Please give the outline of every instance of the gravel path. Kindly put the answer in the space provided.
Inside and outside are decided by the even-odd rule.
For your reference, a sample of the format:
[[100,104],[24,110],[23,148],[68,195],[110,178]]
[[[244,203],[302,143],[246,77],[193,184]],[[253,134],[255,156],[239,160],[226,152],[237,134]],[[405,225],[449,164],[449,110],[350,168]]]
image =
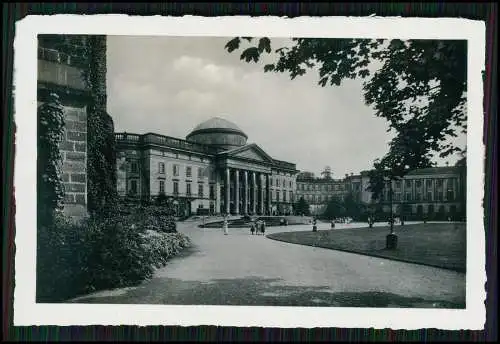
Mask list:
[[[73,302],[121,303],[184,304],[259,305],[329,306],[368,307],[416,307],[465,308],[465,274],[429,267],[325,249],[285,243],[250,234],[248,229],[230,229],[229,235],[225,236],[220,229],[198,229],[195,223],[179,223],[178,230],[191,238],[195,246],[183,256],[171,260],[165,267],[158,270],[153,278],[137,287],[96,293],[77,300]],[[266,234],[291,230],[311,230],[309,225],[266,228]],[[352,230],[360,224],[336,224],[337,230]],[[330,224],[319,224],[319,229],[328,229]]]

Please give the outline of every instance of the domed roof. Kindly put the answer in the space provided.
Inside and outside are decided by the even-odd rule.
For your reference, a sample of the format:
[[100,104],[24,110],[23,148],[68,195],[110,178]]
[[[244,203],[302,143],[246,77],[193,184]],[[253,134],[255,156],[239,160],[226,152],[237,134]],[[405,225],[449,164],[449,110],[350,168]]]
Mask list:
[[206,132],[214,132],[218,131],[223,132],[232,132],[237,133],[246,137],[248,136],[235,124],[223,118],[219,117],[213,117],[197,125],[191,132],[188,137],[193,135],[197,133]]
[[186,136],[186,140],[193,142],[218,146],[221,148],[229,149],[246,144],[247,136],[237,125],[221,117],[213,117],[199,124]]

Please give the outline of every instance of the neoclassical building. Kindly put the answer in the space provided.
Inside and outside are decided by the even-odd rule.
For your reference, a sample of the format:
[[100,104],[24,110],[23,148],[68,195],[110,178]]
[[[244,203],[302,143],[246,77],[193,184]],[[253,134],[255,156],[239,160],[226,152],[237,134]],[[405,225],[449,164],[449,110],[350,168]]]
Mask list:
[[[299,173],[296,180],[297,186],[297,199],[304,198],[310,205],[311,212],[316,215],[321,215],[331,197],[343,198],[349,193],[359,202],[367,206],[378,207],[385,213],[389,213],[392,205],[393,214],[398,216],[404,213],[407,218],[421,219],[425,217],[429,219],[463,218],[465,214],[466,174],[464,167],[454,166],[435,167],[419,169],[411,171],[400,180],[392,181],[392,188],[387,184],[378,202],[372,201],[372,194],[368,189],[370,180],[368,171],[363,171],[358,174],[346,174],[344,178],[338,179],[331,178],[329,173],[323,173],[322,177],[316,177],[310,172]],[[389,193],[392,189],[392,200]]]
[[214,117],[198,125],[183,139],[175,138],[153,133],[140,134],[124,133],[116,133],[117,155],[117,187],[119,195],[151,200],[161,194],[174,198],[183,215],[198,214],[292,214],[292,207],[295,197],[297,169],[294,163],[274,159],[255,143],[247,143],[248,136],[235,124],[220,117]]

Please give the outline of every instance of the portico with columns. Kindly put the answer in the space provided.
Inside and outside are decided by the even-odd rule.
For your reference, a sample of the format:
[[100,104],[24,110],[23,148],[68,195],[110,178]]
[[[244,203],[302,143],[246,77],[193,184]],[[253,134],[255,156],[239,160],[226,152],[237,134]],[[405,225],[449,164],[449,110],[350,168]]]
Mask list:
[[269,156],[259,147],[255,144],[251,144],[218,154],[217,161],[218,181],[221,185],[220,198],[220,211],[222,214],[241,215],[268,215],[272,214],[271,179],[276,172],[282,170],[288,170],[290,177],[294,176],[296,172],[293,163],[285,166],[280,162],[273,159]]

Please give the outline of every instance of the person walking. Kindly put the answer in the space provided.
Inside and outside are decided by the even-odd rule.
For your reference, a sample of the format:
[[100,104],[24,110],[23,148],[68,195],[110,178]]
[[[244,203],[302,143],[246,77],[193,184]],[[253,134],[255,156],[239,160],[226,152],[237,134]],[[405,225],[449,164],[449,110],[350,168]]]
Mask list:
[[254,235],[255,230],[255,226],[254,222],[251,222],[250,229],[252,235]]
[[224,235],[228,235],[228,225],[227,214],[224,218],[223,225],[223,229]]
[[315,217],[313,220],[313,232],[316,232],[317,230],[317,224],[316,226],[317,222]]

